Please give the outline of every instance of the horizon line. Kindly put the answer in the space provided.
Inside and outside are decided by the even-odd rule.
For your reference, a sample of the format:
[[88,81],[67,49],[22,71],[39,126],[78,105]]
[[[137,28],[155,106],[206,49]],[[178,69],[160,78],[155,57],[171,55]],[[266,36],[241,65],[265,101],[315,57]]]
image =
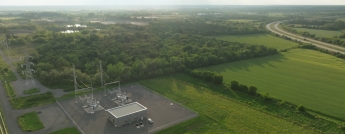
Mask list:
[[23,6],[21,7],[30,6],[345,6],[345,4],[343,5],[338,5],[340,4],[334,5],[329,4],[327,5],[316,5],[318,4],[314,5],[301,4],[297,5],[298,4],[294,5],[278,4],[274,4],[258,5],[224,5],[208,4],[193,4],[195,5],[189,4],[191,5],[187,4],[183,4],[179,5],[0,5],[0,7],[11,6]]

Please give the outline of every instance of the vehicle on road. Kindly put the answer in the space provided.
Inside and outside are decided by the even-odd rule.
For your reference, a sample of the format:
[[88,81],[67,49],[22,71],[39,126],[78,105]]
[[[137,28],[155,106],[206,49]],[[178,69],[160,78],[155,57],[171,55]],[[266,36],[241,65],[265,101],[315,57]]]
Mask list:
[[148,118],[148,120],[147,118],[148,122],[152,124],[153,123],[152,119]]

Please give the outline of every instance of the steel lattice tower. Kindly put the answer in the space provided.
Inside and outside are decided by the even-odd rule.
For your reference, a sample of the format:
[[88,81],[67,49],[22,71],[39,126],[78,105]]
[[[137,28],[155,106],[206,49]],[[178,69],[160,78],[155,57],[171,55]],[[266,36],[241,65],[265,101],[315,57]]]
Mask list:
[[23,69],[25,66],[25,71],[24,69],[23,74],[25,74],[25,89],[26,91],[29,85],[34,85],[35,83],[33,76],[33,72],[35,72],[32,68],[31,70],[31,66],[35,66],[33,65],[35,64],[29,61],[33,59],[33,57],[28,55],[29,56],[25,56],[24,61],[23,65],[22,63],[21,66]]

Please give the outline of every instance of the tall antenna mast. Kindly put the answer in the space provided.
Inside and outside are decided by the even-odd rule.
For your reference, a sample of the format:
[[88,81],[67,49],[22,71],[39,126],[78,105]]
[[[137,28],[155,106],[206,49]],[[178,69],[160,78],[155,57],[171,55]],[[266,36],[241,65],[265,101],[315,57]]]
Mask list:
[[91,91],[92,89],[91,99],[93,99],[93,89],[92,80],[91,83]]
[[106,92],[104,85],[103,77],[102,64],[100,60],[100,67],[101,81],[101,87],[103,87],[104,89],[104,96],[106,96]]
[[75,70],[75,66],[73,63],[73,67],[74,81],[75,95],[75,99],[77,104],[77,99],[76,94],[77,88],[76,75]]

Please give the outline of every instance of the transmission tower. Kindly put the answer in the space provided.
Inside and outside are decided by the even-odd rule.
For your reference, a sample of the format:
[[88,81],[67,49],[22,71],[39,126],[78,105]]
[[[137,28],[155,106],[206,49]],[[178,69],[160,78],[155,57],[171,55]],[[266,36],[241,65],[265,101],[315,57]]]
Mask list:
[[28,88],[30,84],[32,86],[36,84],[35,83],[33,76],[33,72],[35,72],[32,68],[31,70],[31,66],[35,66],[33,65],[35,64],[29,61],[33,59],[33,57],[28,55],[24,57],[24,62],[25,63],[21,64],[22,69],[23,68],[25,67],[25,70],[21,72],[24,74],[25,74],[25,92]]

